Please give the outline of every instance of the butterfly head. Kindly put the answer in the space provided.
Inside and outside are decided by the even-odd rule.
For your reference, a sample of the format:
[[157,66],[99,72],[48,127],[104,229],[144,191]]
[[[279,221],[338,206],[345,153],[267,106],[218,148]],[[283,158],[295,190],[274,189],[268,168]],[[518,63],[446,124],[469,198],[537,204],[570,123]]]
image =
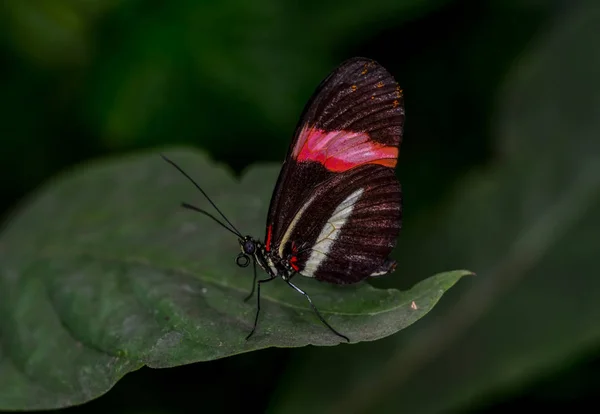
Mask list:
[[257,241],[250,236],[246,236],[239,239],[240,246],[241,252],[237,257],[236,262],[238,266],[242,267],[246,267],[249,265],[251,256],[255,255],[257,248]]

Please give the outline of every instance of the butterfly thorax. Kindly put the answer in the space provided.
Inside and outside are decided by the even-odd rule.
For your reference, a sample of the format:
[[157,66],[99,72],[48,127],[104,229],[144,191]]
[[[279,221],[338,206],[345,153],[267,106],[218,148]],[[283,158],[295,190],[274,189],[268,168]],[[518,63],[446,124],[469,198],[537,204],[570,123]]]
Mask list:
[[244,239],[240,240],[240,244],[243,254],[253,256],[260,267],[271,276],[277,276],[287,280],[296,272],[288,260],[271,251],[267,251],[264,244],[250,236],[246,236]]

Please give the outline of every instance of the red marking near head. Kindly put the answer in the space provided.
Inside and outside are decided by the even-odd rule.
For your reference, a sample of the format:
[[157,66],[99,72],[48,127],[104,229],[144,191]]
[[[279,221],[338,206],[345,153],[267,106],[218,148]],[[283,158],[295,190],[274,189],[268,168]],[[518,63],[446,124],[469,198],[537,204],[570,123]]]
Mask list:
[[293,151],[293,157],[298,161],[315,161],[320,163],[331,172],[343,172],[360,165],[367,164],[377,164],[392,168],[396,166],[398,155],[398,148],[381,144],[371,140],[368,134],[363,132],[341,131],[332,131],[328,132],[305,125],[301,131]]
[[272,225],[269,225],[267,231],[267,238],[265,246],[266,251],[270,251],[271,247],[272,231]]
[[292,256],[292,257],[289,262],[291,266],[295,271],[299,271],[299,266],[297,264],[298,259],[297,256]]

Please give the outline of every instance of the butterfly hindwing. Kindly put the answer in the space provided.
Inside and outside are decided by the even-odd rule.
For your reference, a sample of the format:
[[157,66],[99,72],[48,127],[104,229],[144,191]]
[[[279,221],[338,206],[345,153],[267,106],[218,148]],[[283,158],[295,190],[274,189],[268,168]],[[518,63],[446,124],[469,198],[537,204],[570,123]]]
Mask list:
[[266,248],[289,262],[299,274],[336,283],[354,283],[389,266],[387,258],[395,244],[400,229],[401,215],[401,190],[394,173],[401,139],[404,114],[401,91],[393,78],[383,67],[371,60],[356,58],[343,63],[322,82],[304,110],[283,166],[272,197],[267,223]]
[[[287,259],[302,275],[340,284],[357,282],[372,274],[385,260],[394,246],[400,227],[400,190],[398,182],[391,169],[375,165],[364,165],[343,173],[335,174],[308,194],[304,205],[297,212],[281,238],[275,240],[273,247],[280,256]],[[299,168],[323,168],[315,163],[307,163]]]

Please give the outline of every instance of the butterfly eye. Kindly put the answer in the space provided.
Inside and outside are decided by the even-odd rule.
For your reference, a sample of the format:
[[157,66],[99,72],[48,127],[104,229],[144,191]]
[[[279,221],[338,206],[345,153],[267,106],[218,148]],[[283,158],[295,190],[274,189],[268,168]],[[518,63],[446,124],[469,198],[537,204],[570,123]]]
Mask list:
[[250,255],[254,254],[255,250],[255,244],[253,241],[249,240],[245,242],[243,246],[244,252],[245,253],[249,255]]
[[236,260],[236,264],[240,267],[246,267],[248,266],[250,262],[250,259],[247,254],[241,253],[237,256]]

